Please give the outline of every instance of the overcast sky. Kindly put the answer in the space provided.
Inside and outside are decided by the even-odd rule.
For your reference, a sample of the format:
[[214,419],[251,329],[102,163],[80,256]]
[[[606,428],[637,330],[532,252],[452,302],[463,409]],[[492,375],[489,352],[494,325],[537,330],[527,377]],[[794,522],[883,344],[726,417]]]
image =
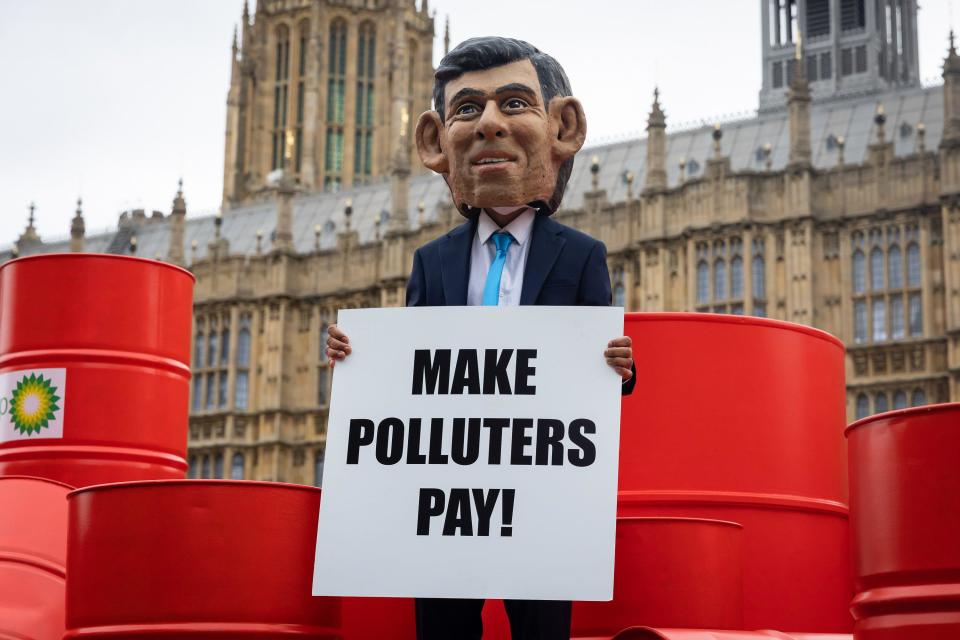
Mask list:
[[[3,62],[0,125],[0,248],[6,248],[24,230],[29,202],[37,202],[37,227],[44,240],[67,236],[78,196],[82,196],[88,234],[115,227],[120,211],[139,207],[169,212],[179,176],[183,176],[189,216],[214,212],[221,203],[226,95],[229,83],[231,35],[241,13],[242,0],[83,0],[0,0],[0,58]],[[760,85],[760,1],[754,0],[567,0],[429,0],[437,15],[436,61],[442,54],[443,20],[450,15],[452,44],[476,35],[504,35],[525,38],[563,63],[588,116],[590,143],[641,133],[655,83],[659,85],[669,127],[700,121],[712,122],[755,109]],[[951,21],[950,0],[921,0],[919,30],[921,78],[938,79]]]

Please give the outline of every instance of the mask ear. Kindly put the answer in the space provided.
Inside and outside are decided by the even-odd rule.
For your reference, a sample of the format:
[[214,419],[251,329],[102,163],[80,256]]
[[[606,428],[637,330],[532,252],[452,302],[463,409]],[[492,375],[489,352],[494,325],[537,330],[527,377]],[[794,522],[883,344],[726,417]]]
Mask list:
[[558,97],[551,99],[548,109],[548,114],[557,132],[553,145],[553,155],[561,162],[571,158],[580,150],[584,143],[586,135],[586,119],[581,103],[572,96]]
[[440,143],[441,132],[443,127],[439,114],[435,111],[428,111],[421,114],[416,127],[415,138],[419,157],[425,166],[436,173],[445,174],[449,173],[449,163]]

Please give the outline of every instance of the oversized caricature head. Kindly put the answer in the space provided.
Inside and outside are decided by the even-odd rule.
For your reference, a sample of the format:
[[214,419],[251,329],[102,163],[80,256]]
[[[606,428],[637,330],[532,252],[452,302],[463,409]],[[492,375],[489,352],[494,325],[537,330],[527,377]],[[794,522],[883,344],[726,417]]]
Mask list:
[[460,212],[467,216],[482,208],[529,204],[543,213],[551,214],[558,208],[573,167],[574,156],[583,144],[586,134],[586,122],[581,103],[572,96],[569,82],[562,68],[553,58],[523,41],[498,37],[484,37],[466,40],[446,55],[436,71],[433,99],[436,110],[421,114],[416,131],[417,150],[426,167],[444,176]]

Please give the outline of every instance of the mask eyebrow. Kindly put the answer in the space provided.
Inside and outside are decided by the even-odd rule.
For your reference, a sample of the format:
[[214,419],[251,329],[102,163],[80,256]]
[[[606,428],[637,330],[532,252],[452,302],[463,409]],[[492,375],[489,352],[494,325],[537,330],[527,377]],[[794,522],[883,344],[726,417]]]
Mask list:
[[450,100],[448,105],[452,105],[464,98],[470,96],[483,96],[486,94],[484,92],[474,88],[466,87],[457,92]]
[[538,97],[537,92],[525,84],[519,83],[509,83],[496,89],[497,94],[509,92],[518,92],[527,95],[532,99],[536,100]]

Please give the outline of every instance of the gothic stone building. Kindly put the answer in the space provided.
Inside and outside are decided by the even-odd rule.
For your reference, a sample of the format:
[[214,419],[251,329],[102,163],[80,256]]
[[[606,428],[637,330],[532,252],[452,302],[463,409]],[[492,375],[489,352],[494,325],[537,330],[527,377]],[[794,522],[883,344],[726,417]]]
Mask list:
[[[644,138],[587,148],[578,156],[559,220],[600,238],[607,246],[615,303],[631,311],[696,311],[764,316],[815,326],[840,337],[846,345],[848,419],[899,407],[960,399],[960,58],[951,44],[943,69],[943,85],[922,88],[917,81],[915,3],[910,0],[764,0],[764,85],[756,118],[672,131],[656,96]],[[170,213],[126,212],[114,233],[85,236],[79,206],[69,243],[43,243],[30,224],[8,257],[48,251],[81,250],[133,254],[186,265],[197,276],[190,434],[191,476],[321,482],[331,371],[323,350],[326,329],[341,308],[401,306],[413,249],[461,222],[440,176],[411,170],[409,111],[427,98],[432,25],[427,11],[406,0],[387,4],[384,0],[262,1],[251,22],[245,15],[243,54],[236,54],[229,98],[224,208],[217,216],[191,217],[179,191]],[[372,79],[372,142],[366,137],[369,123],[351,107],[364,102],[361,76]],[[304,74],[304,119],[300,129],[298,78]],[[800,25],[811,35],[799,46]],[[332,68],[346,79],[342,93]],[[294,63],[305,46],[307,61]],[[393,92],[388,110],[382,94]]]

